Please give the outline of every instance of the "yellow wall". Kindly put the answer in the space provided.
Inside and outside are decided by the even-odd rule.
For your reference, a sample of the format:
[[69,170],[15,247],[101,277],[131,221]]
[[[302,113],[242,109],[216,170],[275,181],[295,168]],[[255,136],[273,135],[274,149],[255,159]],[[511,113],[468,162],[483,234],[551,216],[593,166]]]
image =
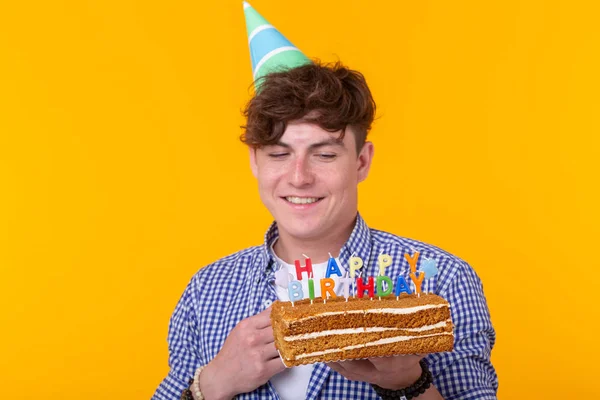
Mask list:
[[[233,251],[260,242],[271,218],[262,208],[250,173],[245,149],[237,140],[243,121],[239,112],[247,99],[251,76],[241,1],[68,1],[31,2],[3,1],[0,5],[0,298],[2,308],[0,342],[1,399],[148,399],[167,371],[166,335],[169,316],[190,277],[203,265]],[[600,277],[596,242],[599,236],[600,80],[598,8],[593,1],[314,1],[255,0],[253,6],[311,57],[342,61],[364,72],[375,94],[381,116],[372,133],[377,152],[371,176],[361,187],[361,212],[372,226],[436,244],[471,262],[483,281],[499,340],[492,356],[500,377],[501,399],[588,398],[600,395],[596,376],[600,348],[588,329],[597,322],[598,311],[592,306]]]

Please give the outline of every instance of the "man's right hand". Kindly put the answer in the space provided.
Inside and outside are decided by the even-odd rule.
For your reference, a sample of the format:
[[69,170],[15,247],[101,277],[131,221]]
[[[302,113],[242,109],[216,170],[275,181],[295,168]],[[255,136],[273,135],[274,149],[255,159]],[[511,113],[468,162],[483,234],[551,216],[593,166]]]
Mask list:
[[201,371],[199,382],[201,391],[206,400],[221,399],[231,400],[237,394],[252,391],[267,382],[272,377],[286,368],[280,359],[274,344],[274,339],[271,326],[270,315],[271,307],[260,313],[243,320],[230,332],[217,356]]

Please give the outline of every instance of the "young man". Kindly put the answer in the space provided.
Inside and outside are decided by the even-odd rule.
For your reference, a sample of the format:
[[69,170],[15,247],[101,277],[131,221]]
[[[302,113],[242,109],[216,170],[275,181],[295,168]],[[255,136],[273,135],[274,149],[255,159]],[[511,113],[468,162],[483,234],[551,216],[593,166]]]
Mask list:
[[[490,357],[495,338],[480,280],[467,263],[436,247],[369,228],[357,211],[357,184],[367,178],[375,147],[366,138],[375,114],[375,104],[363,76],[338,64],[331,66],[310,63],[288,70],[266,75],[260,84],[260,90],[246,108],[247,123],[243,140],[249,146],[252,171],[258,182],[260,197],[275,221],[266,234],[264,244],[238,252],[201,269],[192,279],[176,307],[169,328],[170,372],[157,389],[154,399],[178,399],[190,384],[195,398],[218,399],[355,399],[402,398],[399,389],[416,388],[430,369],[434,382],[417,399],[495,399],[498,382]],[[395,262],[387,271],[389,276],[403,275],[408,281],[409,265],[402,255],[420,252],[420,259],[436,259],[438,274],[424,282],[423,290],[438,294],[450,302],[455,336],[454,352],[425,355],[423,364],[422,356],[412,355],[313,365],[285,369],[276,351],[269,318],[270,304],[277,299],[287,300],[287,293],[275,284],[275,273],[281,267],[294,272],[293,261],[308,253],[313,261],[315,277],[321,277],[330,251],[346,267],[351,255],[356,254],[364,260],[363,276],[377,275],[377,256],[382,252],[390,254]]]

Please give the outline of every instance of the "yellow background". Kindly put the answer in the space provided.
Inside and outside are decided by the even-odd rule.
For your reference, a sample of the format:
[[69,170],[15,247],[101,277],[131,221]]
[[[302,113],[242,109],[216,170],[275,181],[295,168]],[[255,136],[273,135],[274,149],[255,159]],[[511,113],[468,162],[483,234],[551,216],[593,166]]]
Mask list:
[[[241,1],[65,1],[23,2],[7,0],[0,3],[0,303],[2,307],[0,339],[0,397],[8,399],[148,399],[168,370],[166,338],[169,317],[187,282],[200,267],[231,252],[260,242],[271,218],[262,207],[248,166],[247,151],[237,140],[243,120],[239,111],[248,99],[251,73]],[[597,398],[600,349],[592,333],[599,314],[595,305],[598,283],[600,117],[600,49],[599,10],[594,1],[295,1],[255,0],[252,5],[310,57],[341,61],[364,72],[377,100],[379,115],[371,136],[377,150],[371,176],[360,188],[360,210],[371,226],[436,244],[471,262],[482,279],[499,339],[492,356],[500,378],[500,399]]]

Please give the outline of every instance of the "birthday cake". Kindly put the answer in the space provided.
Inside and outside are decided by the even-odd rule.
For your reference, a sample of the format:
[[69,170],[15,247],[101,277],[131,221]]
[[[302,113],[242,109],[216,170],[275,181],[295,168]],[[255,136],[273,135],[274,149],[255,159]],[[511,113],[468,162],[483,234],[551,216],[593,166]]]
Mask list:
[[434,294],[409,294],[403,293],[399,296],[389,296],[378,298],[346,298],[341,297],[329,298],[324,302],[322,298],[315,298],[313,302],[308,299],[291,302],[276,301],[273,305],[271,315],[276,347],[286,367],[312,363],[407,354],[443,352],[452,350],[454,339],[449,302]]

